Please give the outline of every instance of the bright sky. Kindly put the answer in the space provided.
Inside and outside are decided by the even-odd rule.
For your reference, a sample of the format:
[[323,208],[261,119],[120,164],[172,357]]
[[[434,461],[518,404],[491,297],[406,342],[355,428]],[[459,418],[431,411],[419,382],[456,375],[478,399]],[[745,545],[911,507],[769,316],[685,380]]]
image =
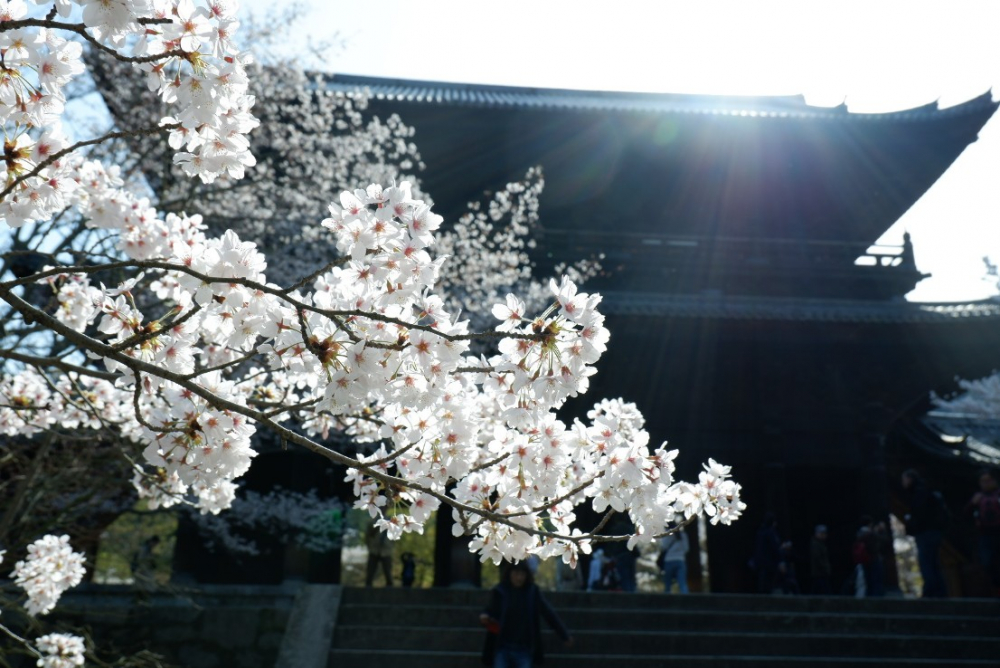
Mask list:
[[[305,15],[295,32],[296,43],[342,41],[342,48],[331,50],[323,66],[330,72],[417,79],[606,90],[720,94],[804,94],[809,104],[834,106],[845,100],[852,111],[885,111],[909,108],[937,100],[945,107],[993,90],[1000,97],[1000,0],[965,1],[819,0],[732,2],[649,0],[506,0],[494,3],[451,0],[408,2],[401,0],[303,0]],[[992,285],[982,280],[984,254],[1000,259],[1000,113],[935,186],[879,241],[899,244],[904,227],[912,233],[919,269],[933,274],[909,298],[930,302],[974,299],[996,293]],[[243,7],[261,15],[275,0],[244,0]]]

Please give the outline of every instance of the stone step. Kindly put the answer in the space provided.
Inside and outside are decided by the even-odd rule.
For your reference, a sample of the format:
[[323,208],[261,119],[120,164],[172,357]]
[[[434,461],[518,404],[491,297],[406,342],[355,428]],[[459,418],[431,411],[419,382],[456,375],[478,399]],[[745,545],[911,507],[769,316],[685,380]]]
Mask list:
[[[680,631],[746,631],[782,633],[795,632],[835,632],[865,635],[880,634],[974,636],[990,637],[996,631],[996,619],[977,616],[955,616],[863,614],[816,612],[799,613],[779,612],[734,612],[722,610],[656,610],[564,608],[556,610],[569,629],[641,630],[650,631],[665,629]],[[341,626],[382,624],[390,617],[397,620],[418,619],[422,625],[442,628],[475,626],[481,606],[463,605],[426,605],[408,604],[392,606],[355,603],[341,606]]]
[[[847,658],[823,656],[751,656],[705,655],[697,656],[661,654],[578,654],[568,655],[551,653],[546,656],[545,668],[607,668],[617,666],[628,666],[632,668],[659,668],[674,665],[696,668],[810,668],[815,666],[837,668],[853,666],[883,666],[887,668],[910,666],[943,666],[959,668],[996,668],[997,659],[958,659],[896,658],[886,657],[873,659],[854,657]],[[480,652],[451,652],[383,650],[377,653],[366,650],[335,649],[331,652],[328,668],[354,668],[360,665],[369,668],[475,668],[480,665]]]
[[[575,633],[576,643],[572,649],[560,651],[565,655],[630,654],[651,655],[661,653],[682,655],[765,656],[796,656],[918,658],[944,659],[958,656],[970,659],[1000,658],[1000,637],[934,637],[889,634],[864,636],[847,633],[754,633],[739,632],[713,633],[668,630],[654,631],[611,631],[600,629],[587,629]],[[475,628],[443,628],[424,626],[400,626],[384,623],[380,625],[337,625],[333,645],[336,649],[439,651],[475,652],[482,647],[486,632]],[[546,630],[543,634],[546,646],[555,650],[561,646],[552,632]]]
[[[548,592],[544,594],[555,608],[591,608],[603,610],[625,609],[636,610],[694,610],[758,612],[874,614],[952,616],[982,615],[1000,618],[1000,599],[936,599],[918,600],[887,598],[856,599],[849,597],[771,596],[728,594],[693,594],[684,596],[657,594],[629,594],[614,592]],[[417,603],[421,605],[464,605],[481,606],[490,594],[482,589],[451,589],[363,588],[349,587],[344,589],[344,604],[360,603],[398,605]]]
[[[551,668],[593,668],[628,664],[636,668],[671,665],[726,667],[887,665],[1000,666],[1000,639],[994,630],[1000,611],[1000,600],[946,600],[856,599],[840,597],[780,597],[744,595],[697,595],[679,596],[593,592],[545,592],[547,598],[573,632],[577,643],[570,649],[563,648],[551,631],[543,631]],[[490,597],[483,589],[429,589],[425,590],[345,588],[339,625],[334,638],[330,667],[354,665],[363,656],[366,668],[403,665],[407,668],[476,666],[486,633],[476,625],[478,613]]]

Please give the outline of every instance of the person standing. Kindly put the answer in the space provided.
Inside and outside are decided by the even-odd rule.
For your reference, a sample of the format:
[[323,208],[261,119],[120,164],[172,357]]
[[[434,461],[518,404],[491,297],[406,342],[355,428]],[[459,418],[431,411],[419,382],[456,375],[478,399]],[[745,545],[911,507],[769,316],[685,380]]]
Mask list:
[[366,531],[366,545],[368,552],[365,583],[366,587],[372,587],[377,567],[381,564],[386,587],[393,587],[392,570],[393,543],[384,532],[380,531],[375,524],[370,524]]
[[781,543],[779,551],[779,560],[777,572],[777,584],[783,594],[788,595],[797,595],[801,594],[796,572],[794,548],[792,542],[787,540]]
[[811,593],[815,595],[830,595],[832,591],[831,586],[831,567],[827,542],[828,534],[826,525],[816,525],[810,546],[810,575],[812,583]]
[[756,535],[752,563],[758,577],[758,593],[767,594],[773,593],[776,585],[777,568],[780,556],[780,549],[781,541],[777,529],[777,520],[773,512],[766,512],[763,522]]
[[157,535],[153,535],[142,543],[139,549],[132,559],[130,565],[133,577],[134,584],[139,594],[140,601],[146,603],[151,592],[155,591],[157,587],[156,574],[156,554],[161,538]]
[[885,536],[880,535],[873,519],[866,514],[860,519],[857,539],[860,543],[861,550],[864,555],[864,560],[857,562],[862,565],[866,586],[865,597],[879,597],[884,596],[884,576],[885,564],[883,556],[886,548],[883,544]]
[[870,518],[863,517],[851,549],[852,561],[855,567],[854,579],[855,583],[854,594],[856,598],[868,597],[871,584],[870,572],[872,560],[872,535]]
[[948,523],[948,510],[940,493],[930,490],[916,470],[907,470],[902,474],[901,483],[909,502],[910,512],[904,517],[907,533],[915,538],[917,549],[918,564],[924,583],[922,596],[926,598],[945,597],[947,593],[940,561],[940,551],[943,541],[943,535]]
[[[616,573],[610,577],[611,583],[606,583],[605,589],[615,589],[627,592],[633,592],[637,591],[636,568],[638,557],[638,551],[629,549],[624,541],[609,543],[606,548],[607,554],[613,559]],[[622,535],[628,535],[635,532],[635,526],[631,521],[626,513],[618,513],[609,524],[608,529],[611,534]]]
[[401,577],[402,587],[411,588],[415,582],[416,562],[415,555],[411,552],[404,552],[401,556],[402,567],[401,572]]
[[605,554],[603,549],[599,548],[593,552],[590,562],[586,587],[587,591],[593,591],[601,589],[602,574],[605,564]]
[[560,559],[556,559],[556,590],[563,591],[578,591],[582,588],[582,568],[571,566]]
[[1000,532],[1000,485],[993,471],[983,470],[979,477],[979,491],[972,496],[966,508],[973,513],[978,534],[978,554],[980,562],[988,575],[996,593],[1000,593]]
[[542,616],[563,641],[566,647],[572,646],[572,637],[533,581],[531,570],[523,561],[508,567],[501,583],[492,589],[488,605],[480,615],[480,622],[488,631],[482,657],[484,665],[494,668],[531,668],[544,660],[541,626]]
[[874,551],[875,568],[872,573],[874,585],[874,592],[869,594],[873,596],[886,596],[887,566],[893,559],[892,536],[887,524],[883,519],[873,524],[872,542]]
[[671,593],[672,584],[675,580],[678,585],[678,593],[683,594],[689,593],[687,581],[686,556],[689,550],[689,540],[684,530],[679,528],[675,533],[661,538],[661,565],[663,572],[664,587],[665,593]]

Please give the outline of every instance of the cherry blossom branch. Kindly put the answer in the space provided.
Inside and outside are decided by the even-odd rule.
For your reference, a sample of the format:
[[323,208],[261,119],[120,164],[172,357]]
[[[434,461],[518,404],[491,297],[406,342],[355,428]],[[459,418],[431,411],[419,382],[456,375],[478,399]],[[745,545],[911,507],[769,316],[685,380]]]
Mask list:
[[480,366],[460,366],[453,371],[452,374],[467,373],[491,373],[496,372],[496,368],[489,366],[484,367]]
[[381,466],[394,460],[398,457],[404,454],[415,446],[417,443],[412,443],[399,447],[394,451],[379,459],[368,462],[365,463],[370,466]]
[[58,358],[52,357],[40,357],[23,354],[13,351],[0,349],[0,358],[10,359],[38,368],[54,368],[69,373],[79,374],[113,382],[121,377],[120,375],[68,363]]
[[613,516],[617,514],[617,511],[612,508],[606,512],[598,523],[593,530],[594,533],[600,532],[606,526]]
[[560,496],[549,500],[545,503],[529,510],[510,514],[511,516],[526,515],[541,512],[575,496],[589,487],[599,479],[605,475],[604,470],[596,474],[588,480],[581,483],[576,487]]
[[322,400],[317,398],[301,402],[292,405],[276,404],[272,402],[268,402],[254,403],[261,408],[268,408],[276,405],[280,407],[263,414],[268,418],[275,417],[284,413],[289,413],[316,405]]
[[[183,324],[189,320],[200,311],[202,307],[198,304],[194,304],[193,308],[179,317],[178,319],[167,323],[162,323],[158,321],[151,323],[147,326],[148,331],[143,332],[116,343],[112,346],[116,351],[120,351],[140,345],[155,338],[171,328],[177,327]],[[167,317],[171,316],[168,312]]]
[[[101,426],[103,432],[109,432],[115,425],[108,420],[103,416],[98,408],[88,396],[86,391],[80,384],[78,379],[70,376],[67,376],[75,389],[86,405],[86,410]],[[77,405],[75,401],[73,405]]]
[[331,261],[326,265],[298,281],[289,287],[282,290],[282,292],[287,294],[293,292],[306,286],[317,279],[324,274],[336,267],[347,263],[350,258],[348,256],[344,256]]
[[[35,282],[48,277],[65,273],[86,274],[117,269],[156,269],[184,273],[207,284],[217,283],[239,285],[277,297],[297,309],[309,311],[334,320],[339,317],[359,317],[395,325],[405,329],[421,331],[432,334],[451,342],[487,339],[506,338],[533,341],[545,341],[545,334],[527,334],[495,330],[461,334],[451,334],[443,332],[432,326],[415,323],[378,313],[356,309],[346,310],[334,310],[317,307],[287,295],[284,290],[248,279],[236,277],[217,277],[204,274],[184,265],[158,260],[130,260],[97,265],[64,265],[0,284],[8,288]],[[396,344],[380,344],[376,342],[372,347],[385,347]]]
[[653,538],[661,538],[676,534],[694,522],[697,516],[692,516],[684,519],[677,523],[668,530],[654,535]]
[[237,413],[267,427],[283,440],[297,444],[336,463],[359,470],[374,480],[396,487],[422,492],[454,508],[532,535],[579,544],[590,539],[603,542],[627,540],[630,536],[594,536],[590,534],[569,535],[523,526],[510,520],[513,515],[470,506],[425,485],[385,473],[371,467],[370,463],[360,461],[324,446],[275,422],[264,413],[219,396],[181,375],[155,365],[128,356],[71,328],[14,294],[6,283],[0,283],[0,296],[25,317],[31,317],[79,346],[107,359],[117,362],[130,369],[135,377],[134,406],[140,423],[155,432],[166,432],[179,430],[157,428],[145,423],[141,417],[138,404],[142,373],[169,381],[204,399],[211,406]]
[[14,524],[15,518],[23,500],[30,490],[32,483],[41,471],[42,464],[54,441],[52,436],[45,439],[36,453],[28,470],[8,504],[3,516],[0,520],[0,539],[5,539],[9,530]]
[[486,470],[499,463],[510,456],[509,453],[504,453],[496,457],[470,469],[471,472]]
[[[0,201],[4,200],[16,187],[28,179],[37,176],[42,170],[51,165],[63,157],[81,148],[99,144],[112,139],[137,137],[150,135],[179,128],[180,123],[170,123],[164,125],[135,130],[127,130],[110,132],[96,138],[80,141],[53,154],[37,164],[30,170],[10,181],[0,193]],[[9,24],[0,22],[0,29]]]
[[[68,405],[72,406],[78,410],[84,411],[88,411],[88,409],[80,406],[70,395],[56,385],[51,378],[44,374],[42,374],[42,378],[51,391],[63,399],[66,403]],[[69,376],[66,377],[76,386],[75,381]]]
[[342,332],[350,339],[352,343],[357,343],[361,340],[355,332],[346,325],[341,317],[331,318],[338,330]]
[[260,355],[256,350],[252,350],[233,360],[209,367],[198,369],[190,373],[184,375],[183,377],[190,379],[215,371],[219,371],[234,367]]
[[327,361],[324,358],[324,351],[313,338],[309,333],[303,310],[298,308],[295,313],[300,326],[300,332],[301,338],[307,349],[317,358],[325,370]]
[[[74,33],[79,35],[96,48],[122,62],[137,64],[153,62],[175,57],[191,60],[195,55],[179,49],[143,56],[124,56],[116,50],[107,46],[87,32],[85,24],[67,23],[53,20],[49,14],[45,19],[27,18],[0,23],[0,33],[27,27],[37,27],[61,30]],[[170,19],[149,19],[145,20],[139,19],[139,24],[162,23],[170,23]]]
[[0,623],[0,630],[7,634],[12,639],[20,643],[41,661],[45,659],[45,656],[32,645],[31,642],[20,636],[15,633],[2,623]]
[[348,414],[334,415],[328,412],[320,412],[319,415],[330,415],[335,418],[337,422],[345,431],[355,426],[357,426],[349,421],[360,422],[367,422],[381,427],[385,425],[385,422],[371,415],[357,414]]
[[172,428],[162,425],[158,427],[149,423],[142,414],[140,405],[140,401],[142,390],[142,379],[140,373],[133,369],[135,380],[132,397],[133,408],[136,420],[143,426],[155,433],[165,434],[166,433],[185,433],[186,430],[179,428]]

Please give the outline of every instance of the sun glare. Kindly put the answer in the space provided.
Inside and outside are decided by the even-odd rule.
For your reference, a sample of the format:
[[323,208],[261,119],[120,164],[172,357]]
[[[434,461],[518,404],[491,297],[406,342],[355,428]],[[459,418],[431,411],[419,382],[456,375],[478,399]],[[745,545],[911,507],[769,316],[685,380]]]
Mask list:
[[[405,16],[405,20],[371,22],[366,4],[309,0],[301,26],[312,40],[329,40],[336,29],[345,44],[324,63],[328,71],[389,77],[560,88],[731,95],[803,95],[808,104],[829,107],[845,104],[851,112],[874,113],[906,109],[934,102],[950,107],[1000,86],[1000,44],[995,35],[1000,21],[1000,2],[988,1],[943,4],[916,12],[912,2],[797,1],[743,2],[580,1],[571,4],[511,0],[501,3],[436,2],[414,11],[399,1],[382,3],[383,16]],[[994,288],[982,280],[983,255],[1000,256],[1000,188],[1000,122],[995,118],[938,183],[876,242],[899,245],[904,230],[912,234],[919,269],[933,275],[910,296],[922,300],[958,300],[982,297]],[[251,9],[265,7],[263,0],[247,0]],[[413,35],[419,35],[420,48],[414,49]]]

